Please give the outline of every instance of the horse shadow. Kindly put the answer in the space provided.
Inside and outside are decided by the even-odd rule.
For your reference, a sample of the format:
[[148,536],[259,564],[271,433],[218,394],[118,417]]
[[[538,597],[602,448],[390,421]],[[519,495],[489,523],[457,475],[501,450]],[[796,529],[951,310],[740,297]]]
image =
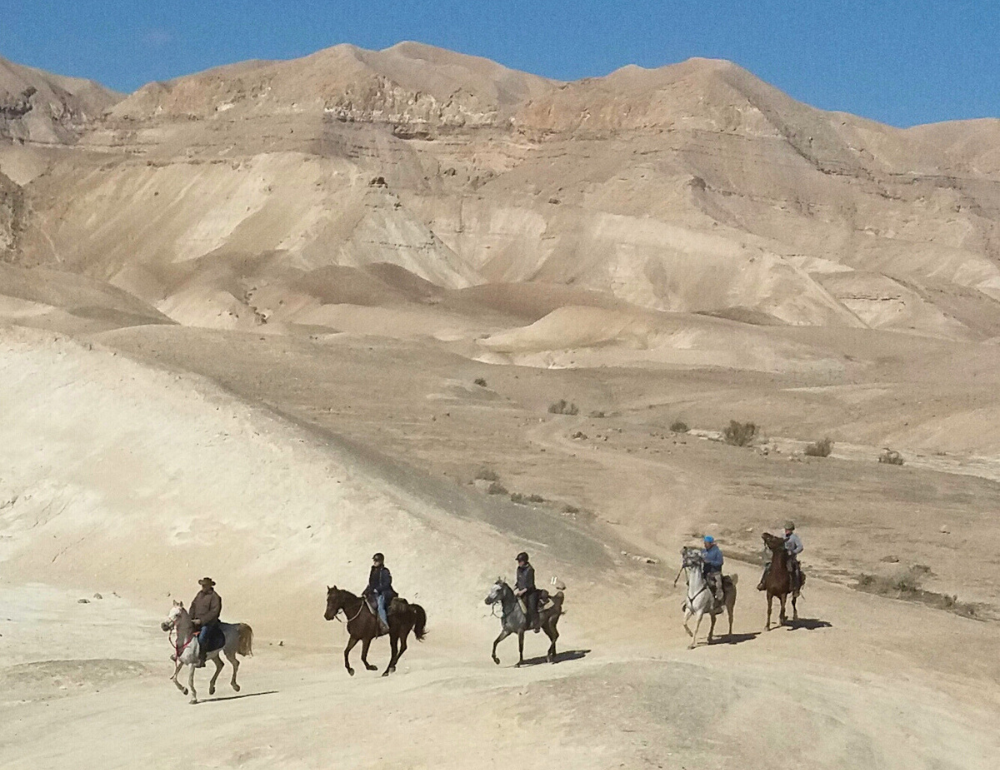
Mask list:
[[274,690],[243,694],[226,696],[211,696],[203,699],[199,699],[197,705],[208,703],[220,702],[251,698],[276,694],[280,691]]
[[[591,650],[588,649],[584,650],[573,650],[560,652],[556,654],[555,659],[552,663],[558,663],[575,660],[583,659]],[[521,665],[522,667],[543,664],[548,662],[546,655],[530,658],[526,658]]]
[[759,636],[761,632],[746,633],[717,636],[709,643],[711,646],[722,645],[735,645],[746,642],[751,641]]
[[800,618],[797,620],[786,620],[785,626],[792,630],[804,629],[809,630],[814,630],[822,628],[833,628],[830,622],[818,619],[808,618]]

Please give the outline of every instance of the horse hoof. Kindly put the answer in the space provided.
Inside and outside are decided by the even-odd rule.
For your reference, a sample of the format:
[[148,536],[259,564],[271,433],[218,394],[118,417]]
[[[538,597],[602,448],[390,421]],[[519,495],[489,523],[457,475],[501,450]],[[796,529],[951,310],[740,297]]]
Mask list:
[[210,695],[214,695],[215,693],[215,687],[213,686],[211,686],[209,692]]
[[189,705],[196,705],[198,702],[197,698],[193,698],[189,701]]
[[391,671],[387,669],[385,672],[383,672],[381,676],[383,677],[383,678],[388,676],[390,672]]
[[378,667],[374,665],[367,665],[366,668],[369,671],[377,671]]
[[491,658],[496,665],[500,665],[500,659],[496,657]]
[[187,688],[182,688],[182,694],[186,696],[190,693],[189,692]]
[[355,672],[353,668],[348,668],[347,670],[350,676],[354,676],[355,674]]
[[240,688],[241,689],[239,685],[235,683],[232,684],[232,689],[236,692],[240,692]]

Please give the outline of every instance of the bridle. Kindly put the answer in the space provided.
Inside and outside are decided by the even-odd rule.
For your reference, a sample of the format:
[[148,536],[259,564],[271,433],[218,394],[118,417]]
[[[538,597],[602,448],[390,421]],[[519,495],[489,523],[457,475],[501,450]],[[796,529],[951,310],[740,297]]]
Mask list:
[[[709,589],[708,581],[706,580],[700,589],[692,596],[690,594],[690,581],[687,581],[687,598],[688,604],[693,612],[693,601],[702,593]],[[686,558],[682,564],[682,571],[691,568],[698,568],[699,564],[694,562],[689,564]]]
[[[349,624],[358,618],[365,607],[366,601],[364,597],[360,597],[360,604],[358,612],[351,618],[347,619],[346,623]],[[333,618],[339,622],[343,622],[339,616],[342,610],[344,613],[345,617],[347,617],[347,609],[341,606],[337,610]]]
[[179,644],[179,639],[176,635],[176,619],[171,619],[170,623],[170,627],[168,631],[168,641],[174,649],[178,661],[183,653],[192,643],[198,634],[193,629],[187,640],[183,645]]

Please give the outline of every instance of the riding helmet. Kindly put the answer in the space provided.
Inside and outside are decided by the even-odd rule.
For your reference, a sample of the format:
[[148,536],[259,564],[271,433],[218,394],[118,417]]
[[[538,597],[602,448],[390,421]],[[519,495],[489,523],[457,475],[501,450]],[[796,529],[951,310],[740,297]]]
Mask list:
[[709,535],[705,535],[703,539],[705,543],[712,544],[715,540],[713,536]]
[[525,562],[529,562],[529,555],[525,552],[521,552],[516,556],[516,561],[521,562],[521,561]]
[[791,531],[795,531],[795,523],[791,521],[786,521],[784,525],[784,529]]
[[379,552],[380,553],[375,553],[372,558],[373,558],[373,561],[378,561],[376,562],[383,563],[384,561],[384,556],[383,554]]

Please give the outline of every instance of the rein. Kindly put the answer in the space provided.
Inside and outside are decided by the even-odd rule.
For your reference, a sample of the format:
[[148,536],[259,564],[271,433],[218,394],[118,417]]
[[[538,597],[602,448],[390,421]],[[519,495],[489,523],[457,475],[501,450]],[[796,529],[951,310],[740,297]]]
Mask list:
[[[362,596],[360,599],[360,604],[358,612],[353,617],[348,619],[346,622],[348,624],[352,622],[357,619],[360,615],[365,606],[366,601]],[[345,612],[344,613],[345,617],[347,617],[347,613],[346,608],[342,607],[337,610],[335,617],[338,621],[342,622],[339,616],[341,611]]]
[[187,640],[183,645],[179,645],[179,639],[175,636],[176,626],[172,627],[168,636],[168,640],[174,648],[177,660],[180,658],[183,653],[191,644],[197,636],[193,630]]

